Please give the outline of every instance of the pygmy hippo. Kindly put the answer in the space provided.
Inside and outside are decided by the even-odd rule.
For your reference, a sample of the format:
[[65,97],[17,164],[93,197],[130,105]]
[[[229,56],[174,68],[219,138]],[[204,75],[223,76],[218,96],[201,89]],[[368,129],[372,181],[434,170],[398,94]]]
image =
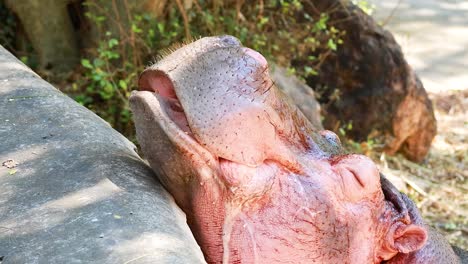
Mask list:
[[144,71],[139,80],[139,91],[133,93],[130,100],[139,142],[146,157],[161,181],[187,216],[187,221],[208,263],[383,263],[459,263],[459,259],[446,241],[424,224],[412,202],[382,177],[371,159],[361,155],[344,154],[337,136],[329,131],[317,131],[298,109],[277,89],[269,76],[268,63],[260,53],[242,46],[232,35],[202,38],[175,51]]

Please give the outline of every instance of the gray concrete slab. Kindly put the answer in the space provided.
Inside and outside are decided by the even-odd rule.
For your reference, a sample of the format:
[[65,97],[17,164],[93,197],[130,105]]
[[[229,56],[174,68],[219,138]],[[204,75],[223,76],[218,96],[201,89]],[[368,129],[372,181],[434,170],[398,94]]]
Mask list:
[[159,184],[148,165],[140,159],[134,150],[134,145],[113,129],[104,121],[60,92],[39,77],[0,46],[0,263],[204,263],[203,256],[185,221],[185,215],[175,204],[172,198]]

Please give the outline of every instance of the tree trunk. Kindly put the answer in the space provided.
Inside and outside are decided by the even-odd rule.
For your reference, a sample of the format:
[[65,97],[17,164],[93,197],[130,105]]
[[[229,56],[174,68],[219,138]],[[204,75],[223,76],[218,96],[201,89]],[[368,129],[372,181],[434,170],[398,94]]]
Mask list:
[[79,60],[79,51],[74,29],[67,10],[67,5],[69,1],[63,0],[25,0],[21,1],[11,0],[7,0],[6,2],[10,9],[17,14],[32,45],[38,55],[41,69],[49,69],[58,72],[62,72],[72,70],[76,65]]

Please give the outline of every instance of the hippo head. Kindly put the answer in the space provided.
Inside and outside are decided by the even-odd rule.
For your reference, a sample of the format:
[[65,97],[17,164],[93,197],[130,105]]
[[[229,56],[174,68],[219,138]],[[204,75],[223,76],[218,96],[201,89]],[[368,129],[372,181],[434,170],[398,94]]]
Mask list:
[[413,222],[409,216],[383,192],[378,169],[370,159],[362,155],[344,154],[337,136],[329,131],[317,131],[304,116],[275,86],[269,76],[268,64],[262,55],[241,45],[236,38],[229,36],[202,38],[175,51],[144,71],[139,80],[140,91],[134,92],[130,99],[139,141],[144,154],[164,185],[187,216],[188,223],[205,256],[208,263],[378,263],[392,258],[398,254],[416,251],[426,243],[427,233],[424,226]]

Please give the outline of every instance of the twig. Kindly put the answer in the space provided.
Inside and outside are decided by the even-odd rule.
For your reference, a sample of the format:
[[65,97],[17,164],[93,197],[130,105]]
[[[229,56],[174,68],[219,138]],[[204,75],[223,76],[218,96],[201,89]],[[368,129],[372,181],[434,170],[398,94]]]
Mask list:
[[140,256],[125,262],[123,263],[126,264],[127,264],[135,261],[142,258],[153,255],[154,254],[147,254]]
[[203,11],[200,5],[197,0],[194,0],[193,3],[194,3],[196,7],[198,12],[201,13],[203,13]]
[[263,16],[264,6],[264,2],[263,0],[259,0],[259,4],[258,6],[259,10],[258,14],[258,18],[261,18]]
[[427,192],[426,192],[414,182],[409,179],[403,175],[400,175],[401,179],[410,186],[416,191],[422,195],[426,197],[427,196],[428,196]]
[[[130,30],[130,43],[132,50],[133,54],[132,58],[133,62],[134,65],[138,65],[140,64],[139,60],[139,56],[135,54],[138,50],[135,46],[135,33],[131,28]],[[129,23],[131,23],[131,18],[130,11],[129,9],[127,0],[124,0],[124,4],[127,16]]]
[[308,0],[305,2],[309,3],[310,6],[312,10],[315,14],[319,16],[321,13],[315,6],[312,1]]
[[329,48],[326,52],[320,55],[320,60],[315,66],[315,67],[318,71],[319,69],[323,63],[324,63],[326,59],[332,52],[331,48],[330,50]]
[[421,171],[422,171],[427,174],[431,174],[432,172],[432,170],[421,166],[417,164],[407,160],[404,158],[399,158],[395,156],[387,156],[387,160],[388,159],[394,162],[401,163],[402,165],[414,170],[418,172]]
[[388,17],[383,21],[385,22],[382,22],[382,27],[388,24],[389,22],[393,17],[396,11],[400,4],[401,4],[402,0],[399,0],[395,6],[392,10]]
[[184,24],[186,39],[191,39],[191,35],[190,33],[188,17],[184,7],[181,1],[182,0],[176,0],[176,3],[182,16]]
[[237,0],[236,3],[236,20],[239,21],[244,21],[246,20],[244,16],[241,11],[241,8],[244,3],[244,0]]

